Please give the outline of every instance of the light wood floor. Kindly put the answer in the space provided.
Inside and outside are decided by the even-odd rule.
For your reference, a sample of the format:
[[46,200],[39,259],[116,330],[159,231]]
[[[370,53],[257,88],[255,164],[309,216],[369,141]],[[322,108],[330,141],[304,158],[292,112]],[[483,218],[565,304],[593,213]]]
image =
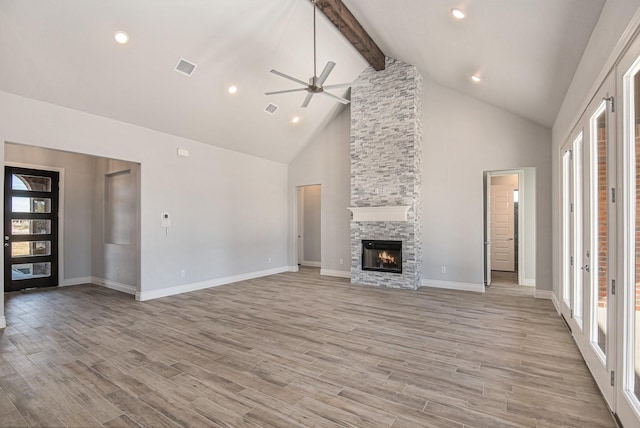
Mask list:
[[486,290],[490,289],[493,294],[507,294],[517,296],[525,296],[534,297],[535,287],[518,285],[518,272],[491,271],[491,285]]
[[0,336],[0,420],[2,426],[208,427],[212,426],[287,427],[291,426],[470,427],[611,427],[615,426],[574,343],[550,301],[491,292],[484,295],[424,288],[416,292],[350,285],[349,280],[317,276],[317,270],[305,269],[299,273],[288,273],[146,302],[136,302],[128,295],[90,285],[5,295],[8,326]]

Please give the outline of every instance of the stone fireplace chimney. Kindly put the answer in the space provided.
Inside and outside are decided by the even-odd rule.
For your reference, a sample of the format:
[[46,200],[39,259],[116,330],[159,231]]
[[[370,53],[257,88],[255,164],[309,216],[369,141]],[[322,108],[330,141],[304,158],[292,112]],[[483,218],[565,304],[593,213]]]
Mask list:
[[[353,86],[351,96],[351,134],[350,145],[351,167],[351,209],[353,213],[350,229],[351,251],[351,282],[355,283],[416,290],[421,284],[421,240],[420,217],[421,173],[421,117],[420,113],[422,80],[416,68],[403,62],[387,58],[385,71],[376,71],[369,66],[360,76],[357,82],[366,82],[364,86]],[[402,273],[362,270],[362,240],[402,241]]]

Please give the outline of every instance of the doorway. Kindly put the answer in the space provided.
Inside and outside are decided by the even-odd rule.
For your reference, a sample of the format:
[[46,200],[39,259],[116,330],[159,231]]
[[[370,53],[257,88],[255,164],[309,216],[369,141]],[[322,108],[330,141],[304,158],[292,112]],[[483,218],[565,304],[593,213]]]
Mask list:
[[298,266],[303,266],[321,268],[321,185],[307,185],[297,187],[297,262]]
[[58,286],[58,218],[59,196],[59,173],[55,171],[46,171],[34,169],[6,166],[5,171],[4,228],[4,276],[5,292],[16,291],[29,288]]
[[533,294],[531,286],[535,286],[535,168],[524,168],[511,170],[489,171],[484,172],[484,201],[485,213],[484,217],[485,239],[484,251],[485,271],[485,286],[516,287],[524,286]]

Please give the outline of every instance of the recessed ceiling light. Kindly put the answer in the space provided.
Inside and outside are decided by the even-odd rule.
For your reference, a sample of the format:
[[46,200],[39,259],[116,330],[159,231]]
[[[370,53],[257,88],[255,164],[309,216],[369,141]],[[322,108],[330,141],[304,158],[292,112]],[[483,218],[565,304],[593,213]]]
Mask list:
[[230,86],[229,85],[228,92],[228,93],[233,94],[237,93],[238,88],[234,85]]
[[451,10],[451,14],[457,19],[461,20],[466,18],[466,14],[461,10],[457,8],[455,8]]
[[481,79],[478,75],[475,75],[471,76],[471,78],[472,81],[477,83],[481,81]]
[[298,116],[294,116],[291,121],[293,124],[294,122],[294,124],[299,122],[300,120],[300,118]]
[[120,44],[125,44],[127,43],[129,39],[129,35],[126,32],[122,31],[117,31],[114,36],[115,40]]

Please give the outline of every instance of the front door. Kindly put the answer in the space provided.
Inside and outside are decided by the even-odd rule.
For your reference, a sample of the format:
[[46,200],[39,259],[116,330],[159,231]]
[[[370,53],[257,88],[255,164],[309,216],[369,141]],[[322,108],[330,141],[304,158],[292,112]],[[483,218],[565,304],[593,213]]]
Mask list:
[[58,215],[59,173],[55,172],[7,166],[5,170],[4,207],[4,274],[5,292],[21,290],[25,288],[58,286]]

